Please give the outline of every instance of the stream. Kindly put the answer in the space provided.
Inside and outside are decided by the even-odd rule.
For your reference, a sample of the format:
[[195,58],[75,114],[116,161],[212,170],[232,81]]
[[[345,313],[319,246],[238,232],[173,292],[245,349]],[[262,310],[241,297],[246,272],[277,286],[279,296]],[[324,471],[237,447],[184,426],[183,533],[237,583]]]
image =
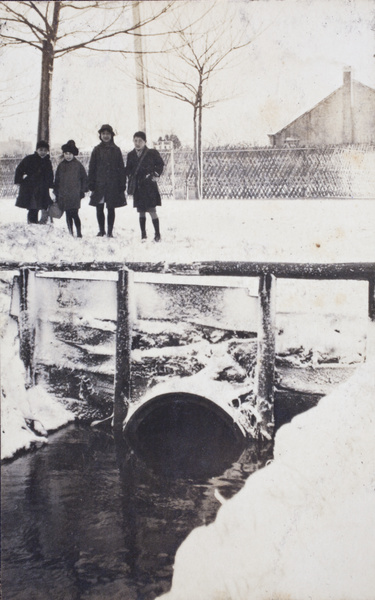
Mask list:
[[133,454],[116,444],[111,433],[75,423],[49,436],[49,444],[34,452],[26,454],[2,465],[2,598],[6,600],[151,600],[170,589],[174,557],[179,546],[193,528],[213,521],[221,505],[214,495],[215,488],[225,498],[229,498],[239,491],[250,474],[265,465],[272,456],[272,444],[250,445],[228,466],[222,455],[213,475],[191,474],[184,477],[150,469]]

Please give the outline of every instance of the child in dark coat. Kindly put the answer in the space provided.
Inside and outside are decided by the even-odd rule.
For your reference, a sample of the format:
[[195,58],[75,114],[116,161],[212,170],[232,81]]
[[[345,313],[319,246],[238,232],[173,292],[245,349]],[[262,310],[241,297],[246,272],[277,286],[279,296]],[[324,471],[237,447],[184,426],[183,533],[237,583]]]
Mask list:
[[95,206],[99,228],[98,236],[102,237],[106,234],[105,225],[104,205],[106,205],[108,214],[107,219],[107,237],[113,237],[113,230],[115,218],[115,209],[126,205],[125,190],[126,181],[125,168],[122,153],[120,149],[114,142],[115,133],[110,124],[104,124],[98,131],[101,143],[94,148],[90,158],[88,175],[89,177],[89,188],[92,192],[90,200],[90,205]]
[[51,202],[49,191],[53,186],[53,171],[51,161],[49,155],[49,144],[45,141],[41,140],[37,144],[34,154],[26,156],[18,165],[15,172],[15,183],[20,185],[19,192],[15,205],[28,210],[27,221],[30,224],[38,224],[38,210],[46,210]]
[[88,189],[88,179],[86,171],[82,164],[76,157],[79,151],[75,144],[74,140],[70,140],[62,146],[63,158],[62,162],[58,166],[56,172],[54,190],[59,207],[66,212],[66,220],[69,232],[73,236],[73,221],[76,227],[77,237],[82,238],[81,227],[81,222],[78,214],[81,205],[81,201]]
[[162,173],[164,165],[164,161],[159,153],[156,149],[149,149],[146,144],[146,136],[144,132],[139,131],[134,134],[133,139],[135,148],[127,154],[126,174],[133,186],[132,192],[128,191],[133,194],[134,207],[138,210],[142,241],[147,240],[146,227],[146,212],[150,214],[155,232],[154,239],[155,243],[161,241],[159,220],[156,207],[161,205],[161,198],[157,183],[158,179]]

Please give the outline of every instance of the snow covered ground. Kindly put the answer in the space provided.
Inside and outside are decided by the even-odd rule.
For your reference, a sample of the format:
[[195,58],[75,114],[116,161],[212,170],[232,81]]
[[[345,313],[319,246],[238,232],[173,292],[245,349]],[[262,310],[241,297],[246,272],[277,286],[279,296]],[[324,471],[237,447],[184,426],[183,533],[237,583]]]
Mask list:
[[81,216],[83,239],[72,239],[68,233],[64,215],[51,226],[40,227],[36,225],[26,227],[26,211],[15,207],[13,199],[1,199],[1,231],[0,260],[57,261],[100,261],[108,260],[188,262],[195,260],[226,260],[318,262],[335,262],[372,261],[375,256],[375,202],[371,200],[239,200],[183,201],[163,200],[163,205],[158,211],[161,225],[162,243],[154,245],[151,222],[148,216],[149,241],[145,244],[141,244],[136,210],[130,205],[116,210],[116,219],[113,239],[96,238],[97,227],[94,207],[89,207],[87,196],[82,202]]
[[250,476],[242,490],[221,507],[214,523],[194,530],[177,550],[171,592],[162,596],[163,600],[295,600],[374,600],[375,578],[375,363],[368,363],[359,368],[353,377],[319,402],[318,406],[294,418],[291,423],[283,426],[276,435],[273,462]]

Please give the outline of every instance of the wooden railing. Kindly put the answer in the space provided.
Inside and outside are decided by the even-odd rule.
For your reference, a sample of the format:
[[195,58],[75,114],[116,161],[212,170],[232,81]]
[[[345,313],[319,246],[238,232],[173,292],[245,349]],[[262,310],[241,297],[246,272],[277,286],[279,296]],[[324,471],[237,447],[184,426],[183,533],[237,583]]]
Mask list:
[[114,271],[118,273],[117,290],[117,314],[116,361],[114,403],[114,427],[117,431],[121,430],[130,400],[131,356],[131,330],[129,305],[132,292],[132,272],[216,276],[259,277],[259,313],[257,365],[256,378],[257,408],[263,419],[263,429],[270,438],[273,432],[274,379],[275,367],[275,283],[277,278],[317,280],[351,280],[368,282],[368,301],[369,337],[375,355],[375,263],[284,263],[250,262],[199,262],[178,264],[174,263],[145,263],[137,262],[121,263],[117,262],[79,263],[25,263],[8,261],[0,263],[0,270],[19,271],[20,303],[20,354],[32,381],[32,347],[35,331],[28,318],[29,305],[28,300],[28,292],[31,275],[36,272]]

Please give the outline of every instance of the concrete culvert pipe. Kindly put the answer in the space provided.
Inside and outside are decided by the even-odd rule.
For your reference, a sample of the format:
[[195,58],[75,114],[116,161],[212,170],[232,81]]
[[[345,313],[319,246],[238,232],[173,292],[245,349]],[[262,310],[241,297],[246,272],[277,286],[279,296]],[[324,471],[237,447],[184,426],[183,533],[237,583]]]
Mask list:
[[156,396],[140,404],[125,422],[124,435],[131,449],[150,467],[170,477],[203,476],[212,476],[221,473],[239,458],[245,444],[245,436],[243,430],[234,420],[228,406],[228,411],[209,399],[195,394],[173,392]]

